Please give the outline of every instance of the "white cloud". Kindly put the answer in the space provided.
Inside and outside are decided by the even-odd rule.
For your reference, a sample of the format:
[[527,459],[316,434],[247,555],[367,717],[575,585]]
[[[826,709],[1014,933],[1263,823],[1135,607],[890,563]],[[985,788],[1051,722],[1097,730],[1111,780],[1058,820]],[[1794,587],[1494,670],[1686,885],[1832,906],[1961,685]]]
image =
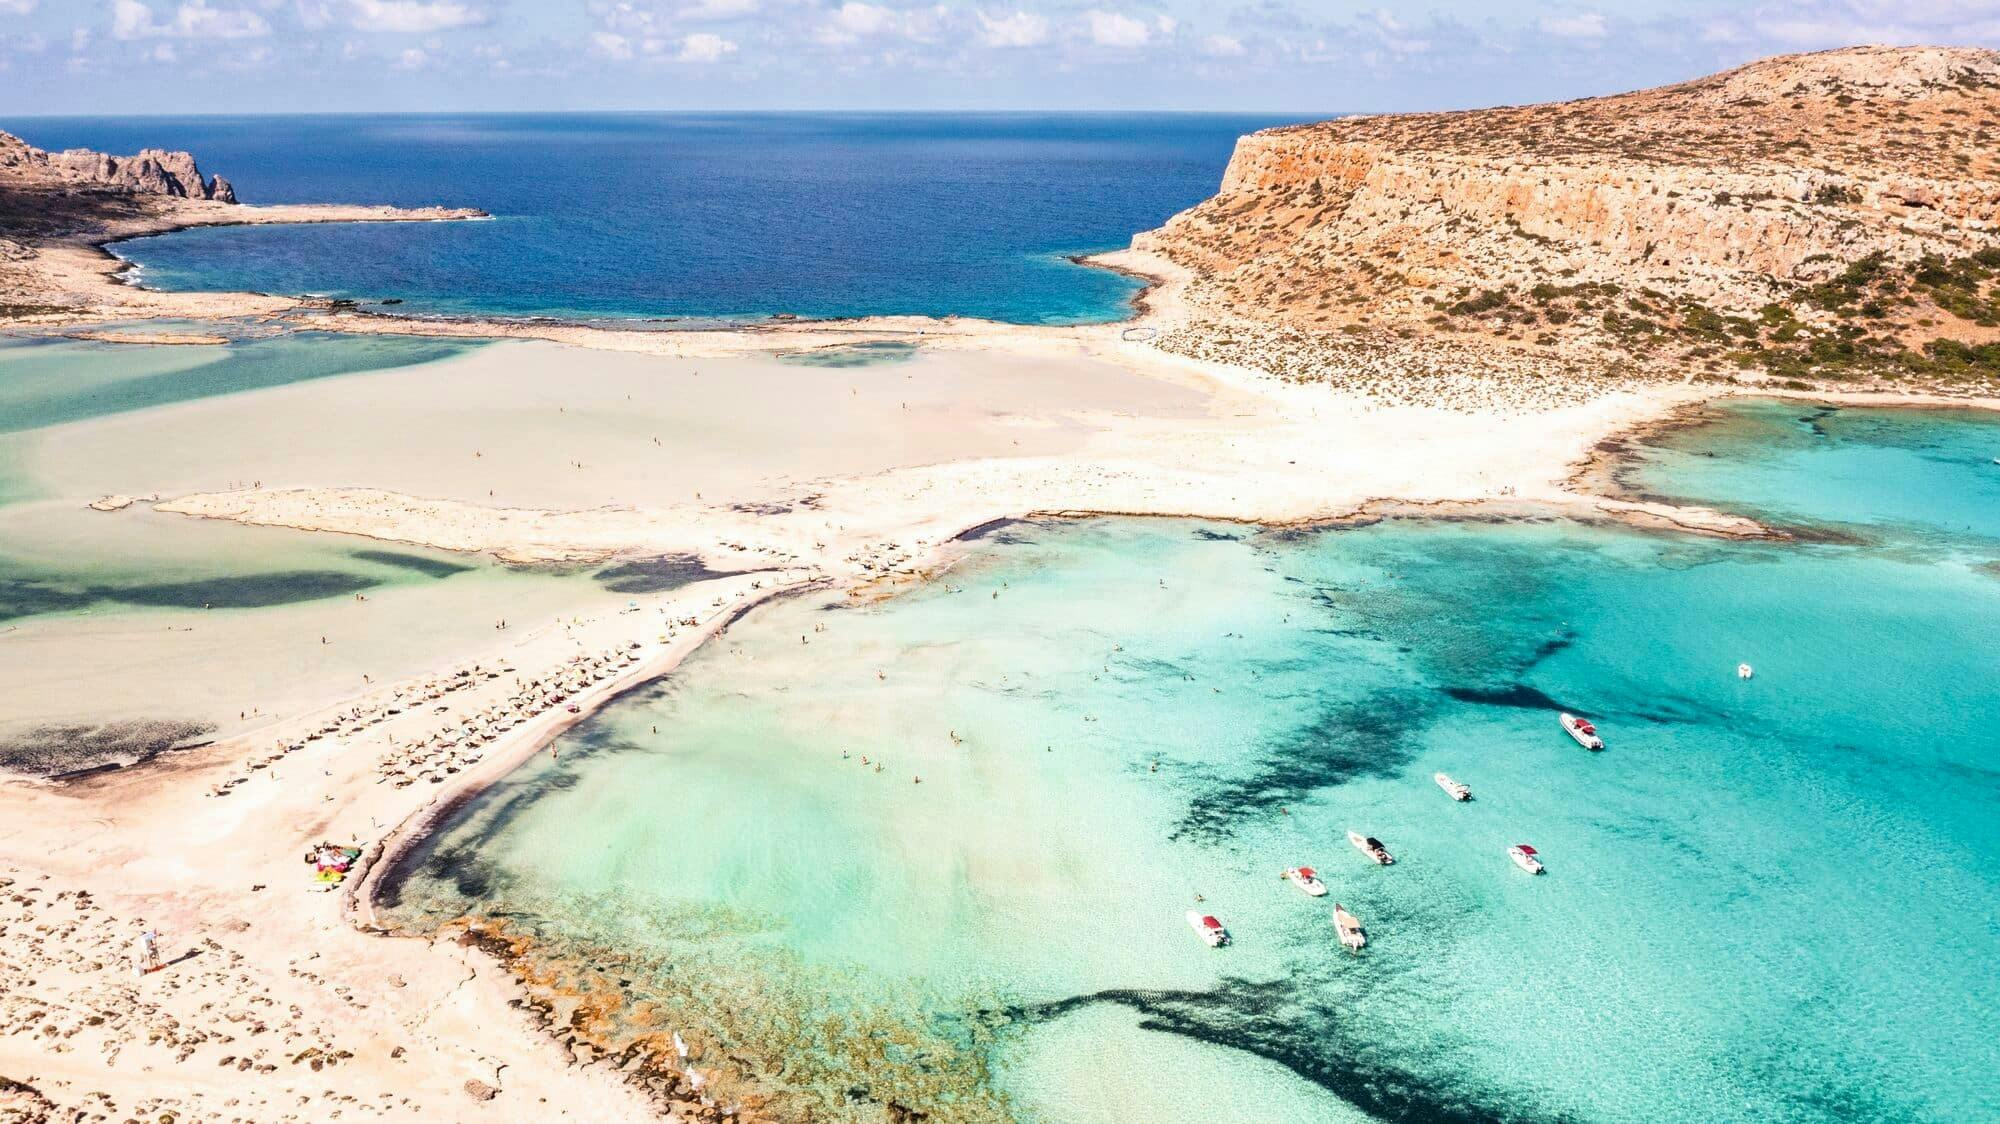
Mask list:
[[591,38],[593,53],[612,59],[628,60],[635,56],[631,39],[617,33],[600,31],[593,34]]
[[676,60],[684,62],[713,63],[738,50],[738,45],[734,42],[716,34],[701,32],[687,35],[681,41]]
[[853,44],[865,39],[884,38],[900,38],[920,42],[929,42],[935,39],[948,10],[942,7],[901,10],[854,0],[848,0],[832,12],[816,35],[822,42],[835,45]]
[[172,42],[162,42],[155,45],[149,53],[149,57],[156,62],[173,63],[178,61],[178,54]]
[[251,10],[209,7],[205,0],[187,0],[177,6],[171,19],[160,23],[151,7],[139,0],[112,0],[112,36],[124,40],[148,38],[237,39],[269,35],[270,27],[261,15]]
[[37,8],[38,0],[0,0],[0,14],[23,15],[31,14]]
[[1227,35],[1216,34],[1204,38],[1202,46],[1204,54],[1214,57],[1241,57],[1248,53],[1239,38]]
[[1049,39],[1050,27],[1048,19],[1040,14],[1021,10],[1002,16],[989,16],[983,11],[976,14],[981,28],[980,41],[987,46],[1005,48],[1033,47],[1044,43]]
[[490,21],[491,15],[482,7],[454,0],[347,0],[349,22],[356,30],[419,34],[483,25]]
[[396,69],[413,71],[422,69],[428,65],[430,58],[424,50],[417,48],[407,48],[398,55],[395,65]]
[[1141,20],[1127,15],[1099,10],[1093,10],[1084,14],[1091,40],[1101,46],[1127,48],[1143,46],[1151,40],[1151,28]]
[[1603,39],[1608,33],[1606,22],[1602,14],[1595,12],[1584,12],[1579,14],[1558,16],[1554,15],[1541,17],[1538,28],[1545,34],[1559,38],[1592,40]]
[[734,19],[757,13],[761,7],[760,0],[698,0],[679,9],[678,16],[684,20],[694,22]]

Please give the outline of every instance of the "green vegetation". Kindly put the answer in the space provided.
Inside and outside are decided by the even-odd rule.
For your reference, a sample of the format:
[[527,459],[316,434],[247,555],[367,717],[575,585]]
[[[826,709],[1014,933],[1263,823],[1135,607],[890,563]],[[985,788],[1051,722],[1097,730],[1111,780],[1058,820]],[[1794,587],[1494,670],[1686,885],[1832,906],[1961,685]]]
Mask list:
[[[1561,283],[1546,280],[1527,290],[1465,288],[1439,302],[1438,327],[1468,318],[1527,329],[1538,343],[1556,343],[1555,327],[1589,321],[1635,355],[1650,356],[1652,363],[1678,356],[1714,371],[1718,364],[1765,371],[1785,382],[1856,380],[2000,382],[2000,331],[2000,301],[2000,247],[1955,258],[1931,256],[1912,263],[1896,263],[1877,253],[1852,261],[1827,280],[1799,289],[1788,300],[1772,302],[1751,315],[1735,315],[1651,289],[1630,291],[1605,282]],[[1943,336],[1935,329],[1946,319],[1961,326]]]

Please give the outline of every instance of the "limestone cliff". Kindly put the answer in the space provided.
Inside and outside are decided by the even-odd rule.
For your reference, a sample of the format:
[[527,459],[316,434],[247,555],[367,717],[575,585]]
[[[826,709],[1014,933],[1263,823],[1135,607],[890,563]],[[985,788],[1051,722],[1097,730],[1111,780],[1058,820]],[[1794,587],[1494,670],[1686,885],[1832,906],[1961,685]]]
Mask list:
[[191,153],[148,148],[133,156],[116,156],[78,148],[50,154],[12,135],[0,131],[0,179],[39,186],[72,186],[84,189],[106,189],[134,194],[155,195],[233,203],[237,201],[232,187],[224,177],[204,178]]
[[[1319,335],[1475,336],[1587,365],[1693,358],[1701,369],[1771,367],[1769,349],[1837,330],[1840,310],[1810,296],[1855,280],[1850,270],[1867,263],[1849,304],[1890,308],[1868,332],[1873,354],[1920,347],[1928,319],[1962,330],[1935,333],[1975,345],[1992,342],[1980,315],[1954,316],[1952,310],[2000,314],[1996,262],[1972,260],[2000,245],[2000,52],[1950,48],[1861,48],[1771,59],[1677,86],[1576,102],[1462,112],[1358,117],[1260,132],[1240,140],[1218,195],[1134,241],[1196,272],[1188,301],[1203,316],[1284,330],[1296,341]],[[1959,288],[1946,300],[1911,278],[1927,264],[1953,267]],[[1777,341],[1759,325],[1776,317],[1798,329]],[[1680,331],[1693,318],[1721,339]]]

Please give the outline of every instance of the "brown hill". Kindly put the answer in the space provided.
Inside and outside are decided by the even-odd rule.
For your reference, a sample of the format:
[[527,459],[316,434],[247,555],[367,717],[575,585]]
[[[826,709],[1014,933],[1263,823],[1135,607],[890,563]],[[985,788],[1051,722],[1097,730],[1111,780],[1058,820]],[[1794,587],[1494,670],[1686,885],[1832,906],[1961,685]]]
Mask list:
[[1341,377],[1361,352],[1381,364],[1386,340],[1496,344],[1516,360],[1587,374],[1770,371],[1789,377],[1984,383],[2000,373],[2000,52],[1972,49],[1871,47],[1774,58],[1681,85],[1576,102],[1462,112],[1359,117],[1261,132],[1241,139],[1218,195],[1134,241],[1196,272],[1188,297],[1198,323],[1166,337],[1169,348],[1269,367],[1295,378]]

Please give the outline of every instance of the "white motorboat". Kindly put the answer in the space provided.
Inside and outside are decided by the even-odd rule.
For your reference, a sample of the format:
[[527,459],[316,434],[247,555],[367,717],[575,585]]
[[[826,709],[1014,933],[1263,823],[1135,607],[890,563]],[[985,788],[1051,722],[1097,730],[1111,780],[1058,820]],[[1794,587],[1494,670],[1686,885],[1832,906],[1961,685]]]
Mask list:
[[1378,864],[1389,865],[1396,861],[1379,840],[1371,836],[1364,836],[1360,833],[1351,830],[1346,834],[1351,843]]
[[1529,874],[1542,874],[1545,868],[1539,859],[1535,848],[1527,844],[1517,844],[1509,848],[1508,854],[1514,863]]
[[1737,667],[1737,672],[1739,679],[1748,680],[1753,677],[1754,671],[1751,665],[1746,662],[1740,663]]
[[1366,945],[1367,939],[1361,924],[1357,918],[1337,902],[1333,914],[1333,922],[1342,944],[1349,949],[1358,952]]
[[1220,947],[1230,943],[1230,936],[1219,920],[1212,916],[1203,914],[1197,910],[1189,910],[1186,915],[1187,921],[1205,943],[1212,947]]
[[1470,800],[1472,795],[1469,787],[1454,780],[1442,771],[1434,774],[1434,782],[1453,799],[1461,802]]
[[1315,871],[1309,867],[1291,868],[1284,872],[1284,877],[1308,896],[1316,897],[1323,896],[1328,892],[1323,882],[1317,878]]
[[1564,712],[1560,717],[1561,725],[1566,732],[1581,745],[1588,750],[1599,751],[1604,748],[1604,743],[1593,725],[1586,719]]

